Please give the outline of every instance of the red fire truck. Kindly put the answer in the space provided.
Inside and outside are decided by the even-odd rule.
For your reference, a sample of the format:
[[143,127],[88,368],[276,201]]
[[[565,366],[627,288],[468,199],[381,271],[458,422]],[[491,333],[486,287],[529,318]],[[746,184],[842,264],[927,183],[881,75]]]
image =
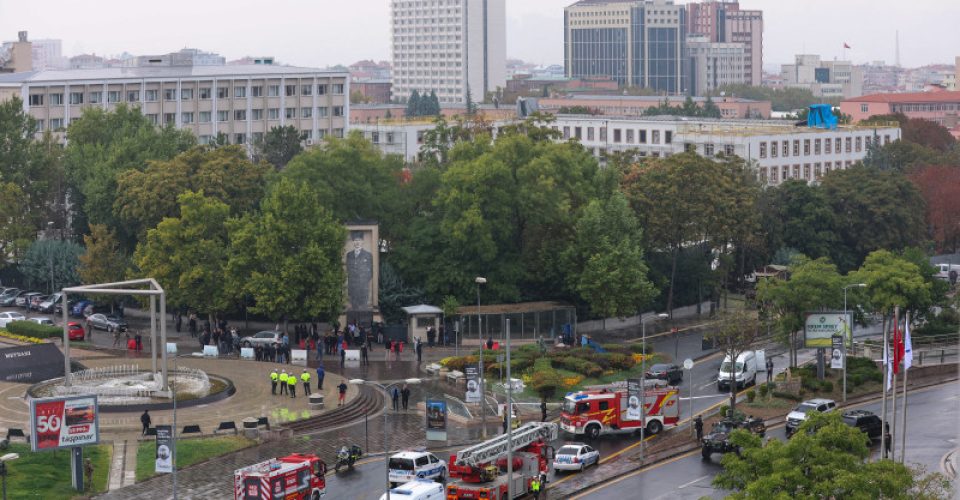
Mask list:
[[[567,394],[564,399],[560,422],[560,427],[567,433],[586,436],[594,440],[601,434],[637,431],[642,427],[639,394],[631,395],[624,384],[597,389],[586,390]],[[647,381],[643,401],[645,409],[645,426],[647,435],[658,434],[661,430],[678,425],[680,410],[678,388],[659,386],[652,381]]]
[[325,464],[318,456],[296,453],[286,456],[272,459],[242,468],[235,471],[235,500],[318,500],[325,495]]
[[513,451],[512,476],[508,477],[507,471],[507,458],[509,447],[508,435],[504,434],[479,444],[471,446],[451,455],[449,465],[449,480],[447,484],[447,500],[499,500],[508,499],[508,483],[513,483],[513,498],[518,498],[531,492],[531,483],[534,478],[548,471],[551,447],[549,443],[557,438],[558,432],[556,424],[550,423],[530,422],[513,431]]

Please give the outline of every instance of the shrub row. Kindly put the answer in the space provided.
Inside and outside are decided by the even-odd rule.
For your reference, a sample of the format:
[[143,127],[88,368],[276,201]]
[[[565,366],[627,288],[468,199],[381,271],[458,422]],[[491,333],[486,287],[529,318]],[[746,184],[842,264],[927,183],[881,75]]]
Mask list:
[[54,337],[61,337],[63,333],[63,329],[55,326],[43,325],[28,321],[14,321],[7,324],[6,329],[11,333],[28,337],[44,339]]
[[777,391],[772,392],[773,397],[790,400],[797,402],[801,401],[801,396],[790,393]]

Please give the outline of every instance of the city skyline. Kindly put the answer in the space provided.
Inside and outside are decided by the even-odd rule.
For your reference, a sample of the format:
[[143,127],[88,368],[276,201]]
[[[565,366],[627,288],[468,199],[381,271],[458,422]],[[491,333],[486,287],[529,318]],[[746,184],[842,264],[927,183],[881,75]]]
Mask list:
[[[99,8],[73,11],[72,4],[62,0],[47,0],[38,2],[5,2],[0,5],[0,40],[14,40],[18,31],[28,30],[31,39],[52,38],[62,39],[64,56],[92,53],[100,55],[168,53],[188,46],[216,52],[230,60],[248,56],[273,56],[281,63],[301,66],[324,67],[365,59],[390,60],[390,13],[388,0],[359,0],[348,7],[279,0],[266,12],[250,1],[234,2],[229,10],[220,5],[170,0],[160,12],[148,12],[116,0],[104,0]],[[881,13],[874,1],[850,0],[841,3],[825,0],[791,1],[757,0],[741,2],[741,8],[764,10],[764,69],[792,62],[795,54],[819,54],[824,60],[842,59],[844,42],[850,46],[845,58],[859,64],[879,60],[894,64],[895,32],[899,30],[901,65],[905,67],[952,63],[960,44],[960,33],[953,28],[953,20],[960,18],[960,5],[933,0],[885,4]],[[542,65],[563,63],[563,8],[573,0],[508,0],[507,5],[507,56]],[[50,12],[70,12],[69,16],[52,16]],[[850,22],[838,30],[836,19]],[[149,15],[148,26],[138,19]]]

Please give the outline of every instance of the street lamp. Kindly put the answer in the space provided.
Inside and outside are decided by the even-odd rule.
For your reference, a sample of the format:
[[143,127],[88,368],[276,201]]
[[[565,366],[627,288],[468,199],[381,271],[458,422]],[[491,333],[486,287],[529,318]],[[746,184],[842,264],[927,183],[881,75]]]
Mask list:
[[[844,338],[841,345],[843,346],[843,382],[842,399],[845,403],[847,399],[847,367],[846,350],[845,352],[847,338]],[[862,283],[858,283],[854,284],[850,284],[843,287],[844,297],[844,318],[843,320],[846,324],[847,318],[847,290],[852,287],[859,288],[866,288],[868,284]],[[852,324],[847,324],[846,326],[850,331],[850,339],[852,344]],[[842,332],[845,337],[847,332]]]
[[385,399],[383,431],[384,445],[384,459],[386,500],[390,500],[389,462],[389,449],[387,445],[387,418],[389,413],[388,402],[390,399],[388,394],[389,388],[399,384],[417,385],[421,383],[421,379],[417,378],[409,378],[404,380],[392,382],[386,384],[360,379],[352,379],[348,382],[355,385],[366,385],[380,388],[386,395]]
[[[49,293],[53,295],[54,285],[53,256],[53,248],[48,247],[48,258],[50,282],[49,289]],[[48,235],[52,230],[54,225],[54,221],[47,221],[47,231]]]
[[487,279],[483,277],[476,277],[475,282],[477,286],[477,299],[478,331],[478,338],[480,343],[479,367],[481,394],[481,400],[480,404],[481,408],[482,438],[486,440],[487,436],[485,414],[485,392],[484,369],[483,355],[484,349],[483,334],[481,324],[482,324],[480,308],[480,285],[487,284]]
[[640,457],[642,462],[644,459],[644,454],[646,434],[645,394],[646,390],[646,381],[645,377],[646,373],[645,367],[645,363],[647,355],[645,325],[648,320],[662,320],[668,318],[668,314],[664,313],[660,313],[653,316],[649,316],[646,318],[641,317],[642,336],[643,356],[642,354],[641,381],[640,405],[641,413],[641,450]]
[[9,453],[0,457],[0,478],[2,478],[2,499],[7,500],[6,487],[6,479],[7,475],[6,462],[15,460],[19,458],[19,454],[15,453]]

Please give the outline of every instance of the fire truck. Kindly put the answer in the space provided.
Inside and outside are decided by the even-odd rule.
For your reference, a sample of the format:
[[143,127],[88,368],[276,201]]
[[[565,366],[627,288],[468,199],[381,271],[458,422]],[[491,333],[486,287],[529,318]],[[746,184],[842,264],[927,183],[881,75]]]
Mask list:
[[[631,395],[624,384],[597,388],[567,394],[564,399],[560,420],[560,426],[565,432],[576,435],[583,435],[594,440],[602,434],[629,432],[638,432],[642,427],[639,395]],[[659,381],[645,381],[643,402],[645,409],[645,426],[647,435],[657,434],[666,428],[674,427],[678,423],[680,414],[679,391],[674,387],[667,387]]]
[[325,464],[317,455],[295,454],[272,459],[236,470],[234,474],[235,500],[318,500],[325,495]]
[[506,472],[508,452],[511,448],[506,433],[487,441],[471,446],[451,455],[450,460],[449,480],[447,484],[447,500],[513,500],[508,497],[508,483],[512,483],[514,498],[518,498],[531,492],[531,480],[547,472],[552,448],[549,443],[557,438],[559,432],[555,423],[530,422],[512,432],[513,473],[510,478]]

